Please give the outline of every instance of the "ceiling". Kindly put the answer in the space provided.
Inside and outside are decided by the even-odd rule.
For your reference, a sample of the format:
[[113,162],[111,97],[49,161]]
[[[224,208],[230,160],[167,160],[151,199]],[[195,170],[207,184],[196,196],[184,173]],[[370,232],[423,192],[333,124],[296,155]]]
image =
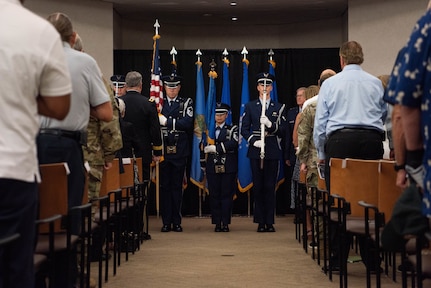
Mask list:
[[[116,11],[122,18],[132,20],[158,19],[160,23],[180,25],[277,25],[296,23],[305,21],[330,19],[339,17],[347,11],[347,0],[234,0],[120,0],[101,0],[107,2],[112,2]],[[238,20],[233,21],[231,17],[237,17]],[[231,2],[236,2],[235,6],[231,5]]]

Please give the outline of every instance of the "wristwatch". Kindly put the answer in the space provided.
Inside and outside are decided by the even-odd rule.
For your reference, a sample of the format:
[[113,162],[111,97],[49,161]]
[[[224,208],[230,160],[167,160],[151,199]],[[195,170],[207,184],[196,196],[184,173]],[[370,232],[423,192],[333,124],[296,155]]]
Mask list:
[[398,171],[406,169],[405,168],[405,164],[397,165],[396,163],[394,166],[394,170],[398,172]]

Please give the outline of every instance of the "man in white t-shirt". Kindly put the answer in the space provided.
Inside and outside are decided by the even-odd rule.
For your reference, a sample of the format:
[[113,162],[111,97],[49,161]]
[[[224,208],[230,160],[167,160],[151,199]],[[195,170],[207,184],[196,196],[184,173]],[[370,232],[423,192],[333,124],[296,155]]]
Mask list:
[[1,65],[0,74],[0,98],[3,102],[0,106],[0,154],[3,158],[0,162],[0,238],[4,238],[19,232],[20,237],[9,245],[0,249],[0,287],[34,287],[34,277],[33,260],[35,233],[35,225],[37,206],[37,183],[40,179],[36,149],[35,139],[39,129],[39,121],[38,114],[61,120],[66,117],[69,110],[72,87],[65,57],[60,38],[57,32],[48,22],[24,8],[19,0],[0,0],[0,40],[0,61]]

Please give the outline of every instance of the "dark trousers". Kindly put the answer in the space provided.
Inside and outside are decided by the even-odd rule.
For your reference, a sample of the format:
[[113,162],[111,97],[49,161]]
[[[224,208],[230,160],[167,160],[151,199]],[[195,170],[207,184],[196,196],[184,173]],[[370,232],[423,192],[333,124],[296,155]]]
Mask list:
[[27,182],[9,179],[0,179],[0,193],[1,197],[0,206],[0,238],[10,236],[15,233],[19,233],[20,237],[10,244],[4,247],[0,248],[0,288],[7,288],[34,287],[34,277],[33,258],[35,243],[35,225],[37,206],[37,185],[35,181],[31,183]]
[[166,225],[175,224],[173,225],[181,224],[182,215],[181,214],[181,209],[183,193],[183,187],[182,189],[185,168],[186,167],[182,165],[178,166],[174,163],[167,160],[160,162],[160,210],[162,218],[163,224]]
[[330,170],[329,166],[330,158],[348,158],[370,160],[381,159],[384,153],[382,140],[382,136],[378,131],[357,129],[342,129],[331,134],[325,144],[325,152],[326,156],[325,167],[325,179],[327,187],[330,187]]
[[264,160],[263,170],[260,167],[260,159],[250,159],[250,163],[251,165],[253,182],[254,204],[254,221],[255,223],[271,225],[274,224],[275,210],[275,190],[278,172],[279,160]]
[[[67,162],[70,172],[68,176],[68,191],[64,191],[68,194],[68,205],[69,209],[82,204],[83,195],[85,183],[85,178],[82,149],[81,144],[77,141],[68,137],[46,134],[39,134],[37,138],[39,164],[45,164],[63,162]],[[71,232],[76,235],[80,233],[79,223],[79,217],[72,219],[72,228]]]
[[[68,176],[68,191],[63,191],[68,194],[68,205],[69,209],[82,204],[85,182],[85,177],[82,148],[81,144],[77,140],[62,136],[46,134],[39,134],[37,138],[39,164],[45,164],[63,162],[67,162],[70,172]],[[56,264],[56,285],[63,288],[72,286],[78,277],[76,251],[74,251],[71,258],[63,257],[58,257]],[[80,232],[80,218],[78,214],[70,218],[71,224],[71,233],[78,236]],[[71,283],[64,283],[66,272],[62,270],[70,267]],[[59,267],[65,267],[64,269]]]
[[[335,132],[330,135],[325,145],[326,160],[325,163],[325,178],[326,184],[330,189],[330,168],[329,166],[330,158],[349,158],[369,160],[376,160],[382,158],[384,150],[383,151],[382,135],[378,131],[361,129],[343,129]],[[340,234],[336,227],[336,224],[333,224],[333,235],[330,235],[332,244],[331,251],[332,249],[333,258],[338,259],[337,247],[339,247]],[[374,265],[374,258],[370,259],[367,259],[367,251],[365,251],[365,237],[361,236],[357,236],[359,246],[362,259],[365,265],[369,261]],[[341,261],[347,261],[352,235],[347,235],[345,246],[341,248],[344,249],[344,259]],[[369,244],[371,249],[376,246],[371,241]],[[374,269],[373,265],[370,269]]]
[[233,196],[235,192],[236,184],[236,173],[208,173],[207,176],[210,200],[210,204],[212,220],[212,224],[221,225],[222,222],[224,226],[231,223],[231,217],[233,202]]

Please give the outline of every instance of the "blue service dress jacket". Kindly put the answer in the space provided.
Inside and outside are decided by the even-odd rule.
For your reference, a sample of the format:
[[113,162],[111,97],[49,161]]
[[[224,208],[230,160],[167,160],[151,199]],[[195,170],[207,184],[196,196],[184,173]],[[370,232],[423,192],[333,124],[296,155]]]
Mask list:
[[[282,151],[280,143],[285,133],[284,125],[286,124],[285,109],[285,105],[271,100],[266,110],[265,114],[272,123],[270,128],[265,127],[265,159],[270,160],[278,160],[282,158]],[[262,108],[262,104],[258,98],[257,100],[251,101],[246,104],[242,120],[241,135],[248,141],[249,145],[247,156],[251,159],[260,159],[260,148],[256,147],[252,144],[258,140],[261,140],[261,130],[260,120]]]
[[191,152],[189,137],[193,130],[193,99],[177,97],[173,103],[169,106],[167,98],[164,98],[164,104],[161,112],[167,119],[166,126],[162,127],[162,131],[164,146],[164,157],[166,161],[177,162],[180,166],[184,165],[187,158]]
[[216,165],[224,165],[224,173],[236,173],[238,169],[238,126],[234,125],[233,126],[225,124],[221,129],[219,135],[217,139],[215,139],[215,144],[217,153],[208,153],[206,164],[206,174],[212,174],[216,173]]

